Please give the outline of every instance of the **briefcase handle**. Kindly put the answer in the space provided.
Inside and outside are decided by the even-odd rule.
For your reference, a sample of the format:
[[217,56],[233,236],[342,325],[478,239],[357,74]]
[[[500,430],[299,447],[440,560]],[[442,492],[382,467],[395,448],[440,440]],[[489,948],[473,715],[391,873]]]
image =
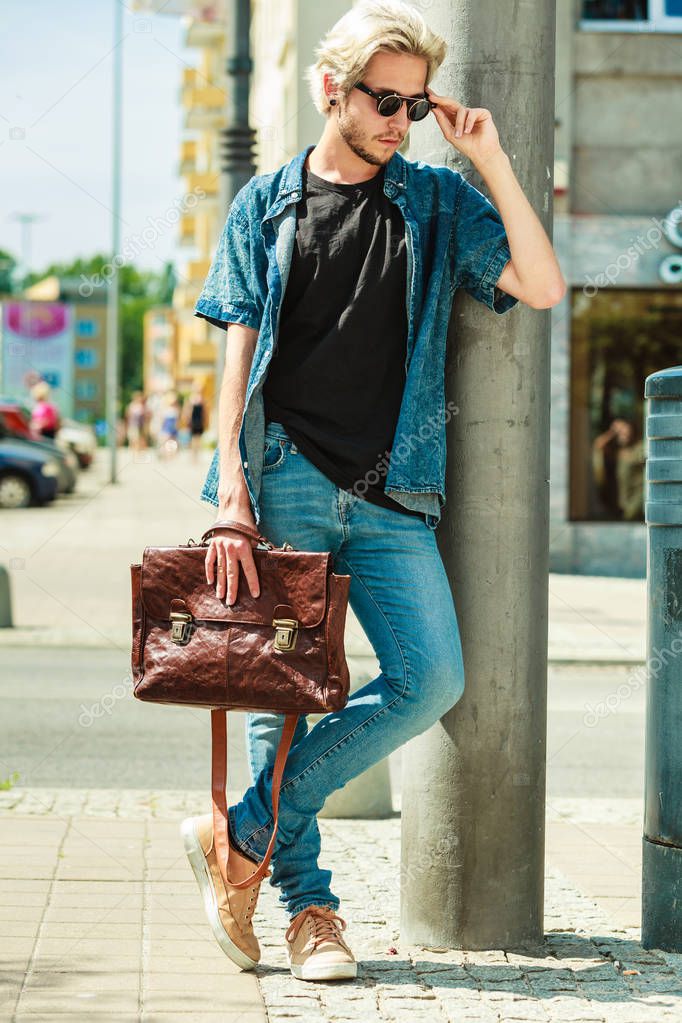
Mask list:
[[207,545],[208,541],[217,529],[222,528],[229,528],[242,533],[262,544],[268,549],[294,550],[295,549],[292,545],[285,541],[281,548],[276,548],[274,544],[264,536],[258,532],[256,528],[247,523],[243,523],[235,520],[218,520],[201,535],[201,544]]

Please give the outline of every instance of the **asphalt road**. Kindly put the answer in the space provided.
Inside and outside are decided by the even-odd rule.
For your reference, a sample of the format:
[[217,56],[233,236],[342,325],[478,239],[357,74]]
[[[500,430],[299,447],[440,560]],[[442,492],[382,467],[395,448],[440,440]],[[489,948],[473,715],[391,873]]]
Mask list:
[[[0,781],[18,771],[18,786],[178,789],[210,789],[210,713],[201,710],[143,704],[131,697],[127,653],[112,649],[6,647],[0,651],[3,667],[0,679],[1,720],[0,725]],[[548,694],[547,795],[567,797],[639,797],[643,787],[645,693],[634,669],[574,666],[550,668]],[[245,758],[244,713],[229,714],[229,788],[241,790],[251,783]],[[394,792],[400,785],[400,752],[390,758]]]

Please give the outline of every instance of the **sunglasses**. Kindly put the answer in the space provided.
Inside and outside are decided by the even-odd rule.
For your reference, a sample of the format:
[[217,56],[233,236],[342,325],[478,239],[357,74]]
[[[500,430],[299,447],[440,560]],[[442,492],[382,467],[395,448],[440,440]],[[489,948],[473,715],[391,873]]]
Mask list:
[[413,121],[419,121],[426,117],[432,108],[438,106],[425,96],[417,99],[392,92],[376,92],[362,83],[356,83],[354,87],[374,98],[377,104],[377,110],[382,116],[387,117],[395,115],[401,108],[404,101],[407,105],[408,118]]

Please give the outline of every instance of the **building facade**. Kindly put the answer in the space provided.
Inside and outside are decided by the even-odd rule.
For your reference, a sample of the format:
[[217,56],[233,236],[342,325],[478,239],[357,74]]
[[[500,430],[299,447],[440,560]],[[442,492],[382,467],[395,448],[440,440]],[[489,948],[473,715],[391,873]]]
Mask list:
[[28,334],[37,333],[38,328],[31,325],[43,319],[46,311],[53,307],[61,306],[68,311],[68,332],[65,336],[64,356],[68,361],[68,374],[61,383],[47,371],[39,373],[53,388],[53,395],[63,414],[101,429],[106,420],[106,297],[101,290],[96,290],[90,299],[80,298],[77,279],[49,275],[25,290],[18,305],[22,306]]
[[554,245],[569,287],[564,301],[552,310],[551,477],[551,566],[554,571],[644,577],[646,568],[646,537],[644,519],[645,459],[646,455],[644,381],[649,373],[681,362],[682,349],[682,136],[670,127],[682,121],[682,3],[663,0],[559,0],[557,14],[556,149]]

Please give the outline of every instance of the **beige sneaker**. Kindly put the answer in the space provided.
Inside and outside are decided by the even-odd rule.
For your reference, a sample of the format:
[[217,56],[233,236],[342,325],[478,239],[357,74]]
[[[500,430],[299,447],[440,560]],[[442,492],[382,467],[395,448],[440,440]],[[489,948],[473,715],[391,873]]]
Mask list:
[[[205,815],[184,819],[181,828],[185,849],[200,890],[209,922],[218,943],[227,956],[245,971],[255,967],[261,956],[260,948],[252,927],[251,921],[262,881],[242,889],[224,885],[213,846],[213,817],[211,812]],[[236,865],[241,861],[249,864],[251,874],[257,866],[230,843],[230,862]],[[232,879],[239,880],[239,876],[231,872]],[[265,877],[272,873],[269,869]]]
[[331,907],[312,905],[304,909],[293,918],[285,934],[290,969],[294,977],[304,980],[327,980],[357,977],[357,964],[350,949],[341,936],[341,931],[346,929],[346,923]]

